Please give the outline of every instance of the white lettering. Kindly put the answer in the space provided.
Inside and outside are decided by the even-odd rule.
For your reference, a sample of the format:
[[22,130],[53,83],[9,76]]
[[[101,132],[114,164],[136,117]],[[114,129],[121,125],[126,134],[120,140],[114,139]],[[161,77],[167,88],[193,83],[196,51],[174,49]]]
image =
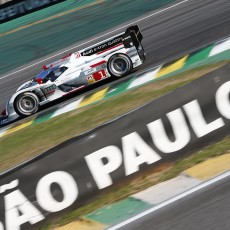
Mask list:
[[224,122],[222,118],[219,118],[212,122],[208,124],[207,123],[205,120],[203,115],[199,104],[197,100],[195,100],[183,106],[185,110],[191,125],[197,137],[202,137],[215,130],[223,126],[224,126]]
[[[7,195],[3,198],[5,198],[6,218],[6,229],[9,230],[20,230],[20,226],[25,223],[29,222],[30,224],[34,224],[44,219],[44,217],[38,209],[22,194],[20,190],[17,190]],[[22,213],[22,215],[19,214]]]
[[[101,149],[85,157],[85,159],[93,177],[99,189],[102,189],[111,185],[112,183],[112,179],[110,175],[109,174],[117,169],[122,163],[122,154],[118,147],[114,146],[108,146],[106,147]],[[102,160],[103,158],[107,160],[107,163],[104,164]]]
[[0,222],[0,230],[4,230],[4,226],[2,222]]
[[144,163],[151,164],[160,160],[162,158],[137,134],[139,133],[134,132],[122,138],[122,142],[124,158],[124,162],[126,175],[129,175],[139,171],[139,165],[143,164]]
[[169,153],[177,151],[181,149],[187,145],[189,143],[190,139],[190,132],[183,114],[180,108],[167,114],[167,116],[171,124],[175,137],[175,141],[171,141],[168,137],[165,130],[163,123],[161,119],[159,119],[147,125],[148,127],[154,143],[158,149],[164,153]]
[[3,184],[5,185],[0,186],[0,194],[5,192],[7,190],[12,189],[18,186],[19,182],[19,180],[17,179],[13,181],[8,184]]
[[230,119],[230,98],[229,100],[230,92],[230,81],[229,81],[225,83],[217,90],[216,97],[216,104],[218,109],[222,116],[223,116],[228,119]]
[[[74,203],[78,196],[78,188],[74,179],[69,173],[62,171],[56,171],[45,176],[39,181],[37,186],[36,191],[37,200],[40,206],[45,210],[51,212],[57,212],[62,210],[68,207]],[[55,183],[59,185],[63,193],[63,200],[59,202],[54,198],[52,193],[51,192],[51,186],[54,182]]]

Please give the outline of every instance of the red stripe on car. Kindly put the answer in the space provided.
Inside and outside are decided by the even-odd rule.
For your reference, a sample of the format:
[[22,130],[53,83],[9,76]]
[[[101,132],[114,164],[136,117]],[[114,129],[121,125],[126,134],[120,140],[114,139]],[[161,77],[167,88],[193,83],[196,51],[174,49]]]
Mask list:
[[51,91],[47,93],[45,93],[45,95],[49,95],[54,93],[56,90],[52,90],[54,91]]
[[79,87],[78,88],[71,91],[61,96],[63,97],[73,93],[85,87],[84,85]]
[[102,61],[97,63],[96,63],[90,66],[92,68],[94,68],[95,67],[103,64],[107,62],[106,61]]
[[66,59],[72,55],[72,53],[69,54],[61,58],[61,60],[65,60]]

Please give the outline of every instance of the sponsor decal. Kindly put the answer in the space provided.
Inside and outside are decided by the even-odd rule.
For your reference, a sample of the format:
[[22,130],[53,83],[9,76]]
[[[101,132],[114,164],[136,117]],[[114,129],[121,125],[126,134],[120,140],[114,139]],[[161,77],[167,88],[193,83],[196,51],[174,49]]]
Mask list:
[[87,78],[88,83],[91,84],[97,81],[99,81],[105,79],[107,76],[106,72],[103,68],[101,71],[96,72],[89,76]]
[[87,77],[87,80],[89,84],[91,84],[95,82],[95,80],[93,76],[91,75]]
[[52,85],[44,88],[42,88],[42,92],[43,91],[45,95],[49,95],[54,93],[57,87],[56,85]]
[[75,58],[77,59],[81,57],[81,54],[78,52],[75,53]]
[[2,124],[3,125],[8,123],[9,122],[8,118],[3,117],[3,118],[0,119],[0,124]]
[[96,72],[96,68],[92,68],[83,72],[85,73],[83,74],[87,75],[92,74],[94,72]]
[[118,36],[120,37],[116,37],[111,40],[99,45],[84,51],[81,54],[81,56],[89,56],[103,51],[111,48],[115,47],[122,42],[122,36]]

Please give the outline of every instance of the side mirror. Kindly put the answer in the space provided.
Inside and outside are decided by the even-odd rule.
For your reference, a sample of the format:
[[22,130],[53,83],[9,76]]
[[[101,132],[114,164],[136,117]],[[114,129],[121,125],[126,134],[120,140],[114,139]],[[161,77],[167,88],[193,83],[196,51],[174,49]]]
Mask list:
[[36,82],[39,84],[43,84],[43,79],[41,78],[36,78],[35,81]]

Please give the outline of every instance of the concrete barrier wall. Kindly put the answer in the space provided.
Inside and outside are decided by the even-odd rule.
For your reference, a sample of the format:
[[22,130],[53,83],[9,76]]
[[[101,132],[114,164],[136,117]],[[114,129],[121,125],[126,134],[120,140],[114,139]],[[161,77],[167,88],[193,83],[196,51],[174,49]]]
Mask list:
[[50,0],[46,1],[42,0],[35,0],[37,1],[31,0],[0,0],[0,22],[2,23],[16,18],[33,12],[58,3],[66,0]]

